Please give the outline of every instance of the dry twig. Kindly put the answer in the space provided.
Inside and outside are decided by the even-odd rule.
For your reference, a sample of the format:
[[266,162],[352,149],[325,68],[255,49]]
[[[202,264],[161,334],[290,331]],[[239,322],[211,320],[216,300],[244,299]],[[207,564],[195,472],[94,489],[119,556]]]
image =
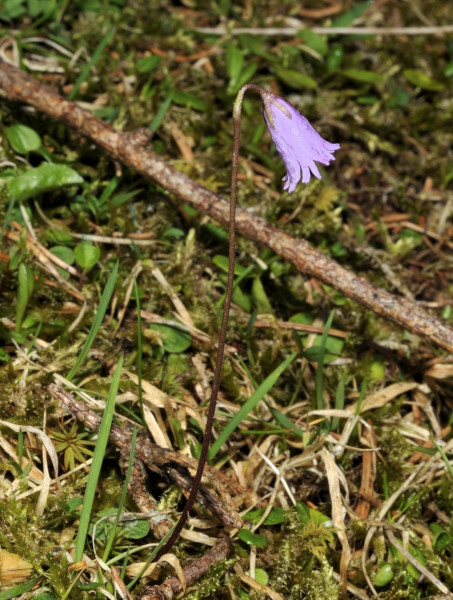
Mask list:
[[[150,442],[142,429],[137,436],[134,462],[128,486],[128,490],[142,514],[156,513],[150,518],[150,527],[156,537],[161,538],[167,534],[172,525],[166,517],[156,512],[153,501],[146,487],[147,469],[162,476],[168,481],[176,484],[187,491],[193,488],[193,478],[188,469],[196,470],[196,461],[175,451],[162,448]],[[207,468],[205,474],[209,482],[209,486],[201,485],[198,492],[200,501],[214,514],[219,518],[223,526],[229,529],[242,528],[242,520],[234,508],[232,500],[214,469]],[[229,535],[222,529],[215,547],[183,569],[185,584],[189,585],[201,577],[214,563],[225,559],[232,549]],[[69,410],[73,416],[93,431],[97,431],[102,417],[91,410],[87,406],[54,382],[48,386],[49,393]],[[119,449],[121,456],[120,465],[123,469],[127,468],[133,429],[128,422],[119,427],[113,424],[110,433],[110,441]],[[142,596],[142,600],[169,600],[183,589],[180,580],[173,576],[161,585],[146,589]]]
[[[111,156],[167,189],[202,212],[207,214],[224,225],[228,224],[229,212],[228,203],[171,166],[160,157],[146,148],[152,134],[147,128],[128,133],[119,132],[73,102],[67,100],[10,64],[0,61],[0,94],[12,101],[27,103],[43,113],[70,126],[83,136],[88,137],[108,152]],[[389,293],[370,284],[366,279],[357,276],[311,246],[304,239],[296,239],[244,210],[238,210],[236,222],[238,232],[248,238],[266,246],[291,263],[301,272],[320,280],[383,317],[392,321],[415,334],[423,336],[451,352],[453,351],[453,330],[412,301]]]
[[[166,449],[150,442],[144,431],[140,429],[137,437],[134,470],[134,476],[130,479],[129,491],[139,507],[144,505],[146,513],[150,511],[149,494],[145,487],[147,469],[162,476],[168,481],[175,483],[186,490],[191,490],[193,478],[189,470],[196,470],[197,464],[196,460],[172,450]],[[213,513],[218,516],[224,526],[230,529],[242,528],[242,521],[235,509],[231,499],[215,469],[207,468],[205,475],[210,485],[200,487],[200,501]],[[93,431],[98,431],[102,417],[88,408],[83,402],[78,400],[71,394],[58,385],[53,383],[48,386],[49,393],[68,409],[75,418],[83,423]],[[131,424],[125,423],[120,427],[112,425],[110,433],[110,441],[117,447],[124,458],[128,460],[133,430]]]
[[359,493],[360,499],[354,511],[358,518],[365,521],[368,517],[372,502],[376,505],[377,499],[375,498],[374,487],[376,476],[376,457],[377,439],[370,419],[368,423],[370,429],[364,428],[363,435],[364,439],[370,445],[372,452],[363,452],[362,461],[362,475]]
[[[202,577],[214,563],[219,562],[227,558],[233,548],[229,537],[227,533],[222,531],[215,546],[203,556],[195,560],[187,567],[183,569],[183,573],[186,586],[190,585]],[[163,584],[145,588],[139,600],[172,600],[172,598],[183,590],[181,583],[178,577],[174,576],[165,581]]]
[[[453,32],[453,25],[445,25],[443,26],[426,26],[404,27],[361,27],[357,26],[347,27],[311,27],[310,30],[321,35],[373,35],[396,36],[406,35],[413,36],[439,35],[448,34]],[[304,24],[300,21],[300,27],[268,27],[258,28],[238,27],[227,30],[224,26],[214,27],[200,27],[195,29],[196,32],[212,35],[226,35],[233,36],[242,34],[270,36],[289,36],[293,37],[304,28]]]

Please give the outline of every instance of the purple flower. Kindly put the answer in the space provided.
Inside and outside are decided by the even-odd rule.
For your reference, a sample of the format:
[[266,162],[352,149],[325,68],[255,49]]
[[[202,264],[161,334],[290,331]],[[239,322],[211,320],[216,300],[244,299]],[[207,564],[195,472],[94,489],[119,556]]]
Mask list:
[[285,183],[284,188],[288,193],[292,193],[301,179],[303,183],[308,183],[312,174],[320,179],[321,175],[314,161],[327,165],[335,159],[333,152],[340,148],[339,144],[330,143],[325,140],[316,132],[307,119],[298,112],[290,103],[271,93],[263,90],[262,95],[264,106],[264,116],[269,130],[276,147],[285,165],[287,173],[283,179]]

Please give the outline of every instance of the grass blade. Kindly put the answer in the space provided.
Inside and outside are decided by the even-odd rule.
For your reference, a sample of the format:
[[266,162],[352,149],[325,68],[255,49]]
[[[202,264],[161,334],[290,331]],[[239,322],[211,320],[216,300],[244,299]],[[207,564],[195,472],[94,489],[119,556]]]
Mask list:
[[141,318],[141,307],[140,302],[139,291],[136,278],[134,278],[134,293],[136,302],[137,312],[137,367],[138,387],[138,391],[140,412],[142,423],[146,423],[145,418],[143,402],[142,375],[142,341]]
[[73,88],[68,96],[70,100],[74,99],[77,94],[79,89],[82,84],[87,78],[92,67],[98,60],[102,54],[105,48],[109,42],[116,29],[117,28],[113,27],[107,33],[100,42],[93,54],[90,60],[86,65],[80,74],[75,83]]
[[444,451],[440,446],[435,439],[431,439],[434,445],[439,453],[446,466],[448,472],[452,480],[453,480],[453,469]]
[[[345,391],[345,380],[344,376],[339,380],[336,392],[335,409],[340,410],[344,409]],[[334,417],[331,422],[331,428],[330,426],[331,431],[337,431],[339,424],[339,417]]]
[[123,356],[120,357],[114,373],[108,395],[98,435],[98,439],[94,451],[93,460],[87,482],[76,541],[75,562],[80,561],[82,558],[89,525],[96,488],[100,473],[107,445],[113,417],[115,404],[120,378],[123,361]]
[[162,546],[163,546],[172,534],[177,524],[175,524],[153,550],[152,552],[143,566],[141,570],[126,586],[129,591],[141,577],[153,560]]
[[324,362],[328,333],[331,327],[335,313],[332,311],[329,316],[325,325],[319,348],[319,354],[317,363],[316,380],[316,407],[318,411],[324,409],[323,392],[323,374]]
[[208,457],[212,458],[217,454],[221,447],[241,422],[248,414],[269,391],[273,386],[285,370],[293,361],[297,357],[297,352],[294,352],[279,365],[260,385],[250,398],[246,401],[238,412],[232,418],[222,431],[217,439],[212,445]]
[[105,547],[102,559],[105,563],[107,560],[117,532],[119,521],[124,505],[126,499],[127,491],[135,455],[135,450],[137,435],[137,430],[135,426],[132,435],[128,466],[123,487],[122,493],[118,507],[114,523]]
[[173,100],[173,95],[170,91],[165,99],[161,104],[159,108],[152,121],[149,128],[153,133],[155,133],[163,120]]
[[68,374],[67,378],[70,382],[86,357],[101,325],[112,295],[113,293],[118,271],[118,263],[116,263],[108,280],[101,298],[97,312],[91,328],[81,352],[73,367]]
[[0,592],[0,600],[11,600],[16,597],[21,596],[27,592],[31,591],[37,584],[42,578],[42,575],[29,580],[16,586],[10,588]]

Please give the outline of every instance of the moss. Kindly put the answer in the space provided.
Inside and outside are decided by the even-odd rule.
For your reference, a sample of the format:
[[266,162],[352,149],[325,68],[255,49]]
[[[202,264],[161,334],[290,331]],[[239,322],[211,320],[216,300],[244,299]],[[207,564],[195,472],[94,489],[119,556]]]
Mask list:
[[[333,589],[337,590],[338,586],[332,578],[332,569],[329,567],[327,557],[334,542],[334,534],[332,530],[321,524],[316,524],[309,520],[306,524],[300,522],[299,518],[295,511],[291,510],[287,514],[285,525],[281,534],[274,537],[272,550],[277,553],[277,560],[273,559],[273,567],[269,585],[284,596],[291,594],[291,598],[296,598],[298,594],[314,594],[309,598],[328,598],[328,595],[322,596],[323,590],[327,593]],[[322,580],[324,580],[326,587],[322,588]]]
[[[323,558],[319,569],[314,569],[309,575],[305,575],[301,580],[299,586],[294,586],[292,590],[292,598],[307,598],[307,600],[337,600],[341,597],[339,584],[333,579],[333,569],[329,564],[325,558]],[[296,596],[294,592],[298,592]]]
[[380,591],[379,596],[380,600],[420,600],[426,597],[426,592],[423,591],[416,581],[411,578],[408,578],[406,572],[398,572],[395,576],[391,583],[389,584],[389,588],[383,591]]
[[219,562],[213,565],[206,574],[200,581],[193,590],[189,590],[185,597],[189,600],[201,600],[204,598],[229,598],[230,596],[228,591],[225,587],[224,580],[224,573],[235,563],[234,559],[230,559]]
[[68,561],[64,553],[57,549],[53,552],[46,554],[47,569],[45,578],[48,583],[60,597],[64,597],[70,589],[71,591],[71,600],[87,600],[89,596],[88,593],[83,591],[75,585],[80,576],[75,572],[70,572]]
[[[390,494],[400,487],[403,482],[410,472],[412,468],[408,462],[409,457],[413,454],[413,449],[411,446],[399,431],[393,427],[385,427],[380,436],[380,446],[385,462],[379,467],[377,480],[382,490],[384,485],[383,478],[385,473],[388,489]],[[394,409],[388,409],[393,412]]]
[[25,501],[18,501],[13,498],[7,498],[0,502],[0,545],[7,550],[15,553],[32,564],[35,571],[41,574],[42,570],[41,564],[44,552],[43,549],[48,543],[48,533],[43,526],[43,521],[35,515],[33,502],[29,500]]

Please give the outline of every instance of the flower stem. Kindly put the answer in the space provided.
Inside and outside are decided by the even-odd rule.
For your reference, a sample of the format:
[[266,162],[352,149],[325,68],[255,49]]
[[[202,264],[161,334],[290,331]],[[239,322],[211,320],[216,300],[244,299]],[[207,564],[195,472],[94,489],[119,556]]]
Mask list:
[[237,199],[237,182],[240,139],[240,125],[242,104],[244,93],[248,88],[261,89],[253,84],[247,84],[241,88],[234,103],[233,112],[233,142],[229,224],[228,228],[229,234],[228,266],[227,283],[217,350],[215,368],[210,400],[208,408],[206,424],[197,470],[193,481],[193,485],[181,515],[171,535],[154,559],[155,562],[173,546],[186,522],[200,486],[203,473],[207,460],[211,438],[217,400],[220,385],[227,331],[233,291],[236,244],[236,230],[235,223]]

